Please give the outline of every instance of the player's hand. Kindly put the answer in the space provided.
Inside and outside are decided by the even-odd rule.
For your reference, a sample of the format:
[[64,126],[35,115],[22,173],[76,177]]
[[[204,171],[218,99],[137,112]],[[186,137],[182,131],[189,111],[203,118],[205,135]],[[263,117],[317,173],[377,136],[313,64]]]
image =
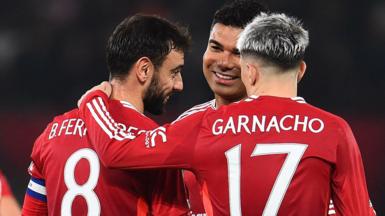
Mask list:
[[90,89],[84,94],[81,97],[78,101],[77,104],[79,108],[81,104],[85,97],[90,93],[94,91],[99,90],[103,91],[109,98],[112,92],[112,87],[110,83],[106,81],[103,81],[103,82],[98,85],[97,85]]

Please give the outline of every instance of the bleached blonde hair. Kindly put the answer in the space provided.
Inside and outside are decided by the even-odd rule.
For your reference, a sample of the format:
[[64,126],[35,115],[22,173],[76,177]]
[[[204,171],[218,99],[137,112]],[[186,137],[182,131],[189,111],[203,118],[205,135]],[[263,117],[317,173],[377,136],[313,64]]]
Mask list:
[[282,13],[262,13],[255,17],[252,22],[247,25],[242,33],[241,33],[237,42],[237,46],[242,56],[253,56],[258,58],[262,58],[285,69],[291,68],[297,66],[304,57],[305,51],[309,43],[308,31],[304,29],[300,20],[294,17],[288,16]]

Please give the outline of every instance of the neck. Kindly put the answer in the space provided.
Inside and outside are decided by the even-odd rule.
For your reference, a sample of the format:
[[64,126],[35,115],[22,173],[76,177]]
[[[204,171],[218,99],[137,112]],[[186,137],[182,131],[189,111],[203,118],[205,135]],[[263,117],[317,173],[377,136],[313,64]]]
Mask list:
[[289,98],[298,96],[297,95],[297,80],[295,74],[289,73],[285,74],[283,74],[271,76],[267,76],[263,77],[263,81],[260,81],[260,84],[255,85],[251,92],[250,90],[249,96],[250,95],[255,95],[260,96],[264,95],[269,96],[284,97]]
[[215,105],[217,109],[221,107],[221,106],[228,105],[234,102],[236,102],[244,98],[244,97],[237,98],[227,99],[218,95],[215,94]]
[[113,79],[111,82],[112,87],[112,91],[111,98],[116,100],[120,100],[128,102],[134,106],[139,112],[143,113],[144,111],[144,106],[142,96],[142,92],[139,91],[139,88],[136,88],[136,85],[130,83],[129,77],[128,79],[122,80]]

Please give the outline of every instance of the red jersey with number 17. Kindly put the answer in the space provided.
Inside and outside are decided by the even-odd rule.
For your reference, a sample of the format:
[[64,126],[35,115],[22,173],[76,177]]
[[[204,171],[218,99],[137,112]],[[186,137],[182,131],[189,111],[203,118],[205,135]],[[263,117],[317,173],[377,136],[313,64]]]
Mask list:
[[[81,112],[84,116],[86,125],[91,125],[97,129],[88,134],[92,143],[98,142],[98,148],[109,146],[109,154],[115,153],[120,155],[119,166],[129,168],[177,167],[192,170],[197,176],[204,192],[209,198],[209,202],[205,202],[205,211],[209,215],[327,215],[330,198],[333,202],[337,215],[374,215],[374,211],[371,207],[367,190],[363,165],[359,149],[348,124],[342,119],[308,104],[301,98],[284,98],[268,96],[251,97],[241,102],[222,107],[218,110],[208,109],[142,135],[133,140],[129,138],[118,140],[102,133],[102,129],[108,122],[103,121],[93,114],[94,107],[91,101],[104,99],[95,95],[94,100],[86,101],[81,105]],[[125,147],[117,149],[120,145]]]
[[[99,159],[97,152],[92,148],[86,135],[88,132],[77,109],[56,117],[49,125],[35,143],[31,157],[33,161],[29,171],[32,177],[27,190],[27,195],[41,201],[47,201],[48,215],[100,215],[183,215],[187,214],[188,210],[181,173],[173,170],[131,171],[107,168],[103,165],[104,161],[110,161],[119,160],[119,158],[111,155]],[[110,117],[114,117],[117,122],[111,123],[120,128],[119,132],[111,134],[116,140],[138,135],[145,130],[156,128],[157,124],[139,112],[127,102],[111,100],[108,106],[110,110]],[[23,211],[24,215],[28,215],[27,211]]]

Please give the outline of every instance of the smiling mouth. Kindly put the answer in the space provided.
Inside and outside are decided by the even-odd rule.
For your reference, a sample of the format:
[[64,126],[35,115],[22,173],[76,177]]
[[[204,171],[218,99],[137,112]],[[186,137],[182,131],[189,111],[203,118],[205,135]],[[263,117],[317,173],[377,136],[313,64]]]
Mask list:
[[225,80],[234,80],[238,78],[237,76],[231,76],[226,74],[220,73],[213,71],[213,72],[217,78]]

